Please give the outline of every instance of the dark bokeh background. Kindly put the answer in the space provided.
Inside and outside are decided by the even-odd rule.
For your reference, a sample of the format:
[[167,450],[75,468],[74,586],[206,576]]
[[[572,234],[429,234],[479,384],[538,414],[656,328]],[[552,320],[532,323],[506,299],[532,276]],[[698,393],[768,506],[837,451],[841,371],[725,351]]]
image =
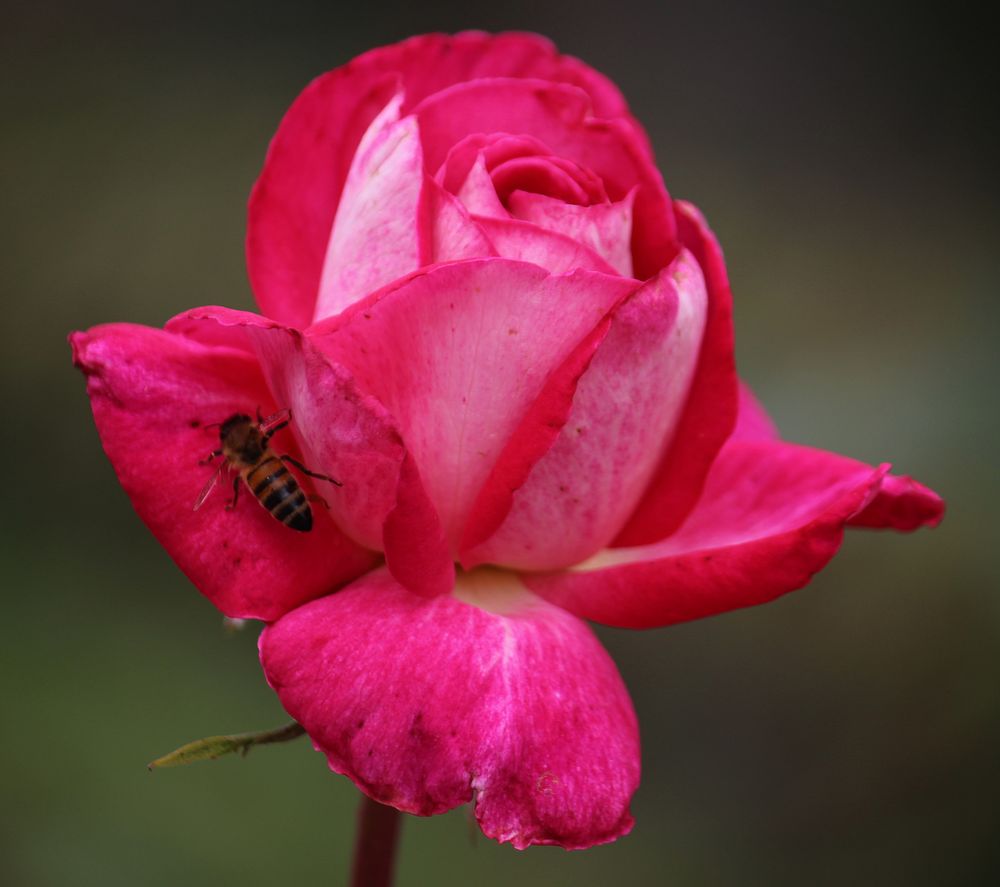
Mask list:
[[159,324],[183,308],[205,303],[251,307],[241,251],[246,197],[281,113],[310,78],[372,46],[430,29],[521,28],[541,31],[617,80],[650,130],[670,190],[701,205],[724,242],[734,282],[740,364],[789,438],[896,465],[943,491],[952,509],[940,530],[909,537],[857,532],[811,588],[765,607],[647,634],[601,631],[634,693],[644,737],[644,781],[633,806],[639,823],[628,839],[578,855],[547,848],[519,852],[469,837],[465,811],[406,823],[399,884],[987,884],[1000,878],[997,807],[1000,718],[996,499],[998,222],[989,33],[954,4],[928,17],[904,4],[661,4],[508,2],[504,5],[257,2],[207,9],[166,1],[151,5],[121,2],[6,5],[0,34],[0,252],[3,270],[2,385],[6,459],[0,547],[5,629],[0,648],[3,765],[0,769],[0,883],[14,885],[335,884],[345,876],[356,791],[302,741],[188,769],[148,774],[144,762],[192,737],[282,724],[284,716],[256,666],[254,628],[232,638],[136,518],[104,458],[64,338],[68,330],[115,319]]

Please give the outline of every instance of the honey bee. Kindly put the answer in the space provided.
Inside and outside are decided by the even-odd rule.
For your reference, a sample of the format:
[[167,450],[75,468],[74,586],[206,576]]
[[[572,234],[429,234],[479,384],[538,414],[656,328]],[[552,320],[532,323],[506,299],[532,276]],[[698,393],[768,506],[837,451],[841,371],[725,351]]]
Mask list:
[[194,510],[200,509],[225,468],[237,472],[233,479],[233,498],[226,506],[227,511],[236,508],[241,478],[260,504],[277,520],[293,530],[308,533],[314,524],[309,501],[324,501],[318,496],[307,496],[285,463],[289,463],[310,477],[327,481],[339,487],[342,483],[331,477],[312,471],[289,454],[277,454],[268,446],[274,434],[289,425],[292,420],[291,410],[283,410],[264,420],[258,411],[256,423],[247,415],[238,412],[219,424],[221,447],[210,454],[201,464],[208,464],[221,455],[224,460],[209,480],[194,504]]

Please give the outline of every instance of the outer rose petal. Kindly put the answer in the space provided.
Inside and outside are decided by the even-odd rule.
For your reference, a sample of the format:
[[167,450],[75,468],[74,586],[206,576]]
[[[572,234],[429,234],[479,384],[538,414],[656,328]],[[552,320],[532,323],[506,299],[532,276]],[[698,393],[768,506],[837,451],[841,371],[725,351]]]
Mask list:
[[[885,475],[876,495],[866,508],[847,522],[849,526],[876,528],[889,528],[901,531],[911,531],[924,526],[936,526],[943,518],[945,506],[943,500],[935,492],[906,476]],[[777,440],[779,433],[773,422],[747,385],[740,382],[740,410],[733,438],[748,440]]]
[[385,65],[362,63],[360,59],[313,81],[288,110],[271,142],[263,169],[250,195],[246,249],[250,281],[262,313],[299,328],[308,325],[314,315],[321,274],[337,206],[356,147],[372,121],[398,88],[398,77]]
[[232,513],[222,507],[232,493],[227,477],[197,512],[192,507],[214,469],[198,463],[218,445],[218,433],[204,427],[236,413],[275,408],[255,360],[245,352],[223,347],[210,347],[170,333],[139,326],[115,323],[71,336],[75,361],[87,376],[94,417],[105,449],[137,512],[195,586],[227,616],[273,620],[305,601],[327,593],[372,567],[376,557],[347,539],[321,509],[315,509],[313,531],[303,534],[284,527],[258,505],[243,484],[238,506]]
[[777,440],[780,435],[773,421],[750,389],[743,381],[739,383],[739,395],[738,416],[731,438],[745,440]]
[[374,121],[359,145],[346,181],[334,222],[321,277],[314,320],[336,314],[358,299],[423,265],[421,248],[423,161],[416,119],[411,116],[400,119],[398,112],[404,97],[399,93]]
[[[552,569],[576,563],[609,543],[633,510],[673,433],[673,428],[684,403],[704,331],[706,296],[702,274],[690,254],[684,251],[671,266],[642,287],[614,311],[610,331],[570,397],[555,444],[522,476],[503,476],[503,457],[478,497],[469,529],[479,524],[476,541],[487,540],[462,556],[466,567],[485,562],[526,569]],[[491,513],[503,501],[508,509],[486,524],[482,513]],[[520,443],[516,434],[505,448],[505,455]],[[483,530],[496,531],[489,539]]]
[[[479,77],[532,77],[570,83],[587,91],[600,117],[627,116],[627,107],[615,85],[573,57],[560,56],[550,42],[533,34],[490,35],[471,32],[452,36],[436,34],[425,35],[371,51],[315,80],[297,99],[283,119],[269,149],[262,173],[251,196],[247,242],[247,260],[253,288],[263,313],[302,328],[313,318],[321,271],[335,213],[355,149],[376,115],[401,85],[407,98],[402,113],[430,94],[455,83]],[[645,152],[649,154],[648,139],[635,122],[630,121]]]
[[304,726],[334,771],[345,774],[372,798],[412,813],[430,816],[474,799],[476,815],[486,835],[522,848],[532,844],[557,844],[573,849],[613,840],[631,829],[628,802],[639,781],[638,729],[628,694],[610,658],[583,622],[527,593],[512,574],[484,571],[461,575],[457,595],[426,601],[405,593],[383,570],[362,578],[343,591],[298,609],[264,631],[260,640],[261,659],[268,680],[289,713]]
[[869,505],[849,521],[850,526],[873,528],[889,528],[901,531],[912,531],[924,526],[936,527],[944,517],[945,505],[941,497],[932,490],[907,476],[890,475],[884,478],[877,495]]
[[579,615],[612,625],[636,628],[666,625],[761,603],[803,586],[838,550],[847,520],[864,508],[876,493],[888,466],[876,468],[830,453],[775,441],[732,441],[720,452],[698,504],[681,529],[668,539],[646,546],[606,550],[572,571],[524,578],[525,583],[537,593]]
[[419,473],[405,450],[397,423],[378,400],[361,388],[349,370],[325,357],[300,333],[251,313],[208,307],[187,312],[168,323],[168,329],[182,329],[189,335],[218,337],[220,328],[240,333],[257,356],[276,403],[293,411],[292,429],[311,468],[340,479],[344,486],[334,491],[321,490],[330,507],[330,513],[349,536],[369,548],[383,549],[394,576],[411,590],[428,596],[451,590],[455,571],[445,543],[440,520],[424,489]]
[[601,120],[590,117],[587,95],[572,87],[532,80],[493,79],[463,83],[431,96],[413,110],[418,117],[427,169],[436,169],[444,162],[451,147],[472,133],[523,133],[543,141],[558,157],[564,157],[601,176],[611,200],[621,200],[636,186],[632,251],[636,277],[644,279],[653,275],[671,261],[677,252],[675,216],[659,173],[651,159],[640,131],[624,120]]
[[684,410],[669,448],[643,499],[614,544],[618,546],[644,545],[664,538],[681,524],[697,501],[716,455],[734,427],[738,405],[738,380],[735,369],[732,318],[732,299],[721,250],[699,212],[689,204],[679,201],[674,203],[681,242],[697,259],[707,284],[709,301],[706,329],[697,365]]
[[440,514],[453,555],[457,552],[459,539],[473,501],[507,440],[543,387],[547,376],[567,358],[574,348],[636,284],[622,278],[579,271],[569,275],[552,276],[535,266],[503,259],[484,259],[433,267],[396,284],[310,332],[312,339],[332,360],[349,368],[365,389],[375,395],[397,420],[407,447],[414,456],[427,491]]

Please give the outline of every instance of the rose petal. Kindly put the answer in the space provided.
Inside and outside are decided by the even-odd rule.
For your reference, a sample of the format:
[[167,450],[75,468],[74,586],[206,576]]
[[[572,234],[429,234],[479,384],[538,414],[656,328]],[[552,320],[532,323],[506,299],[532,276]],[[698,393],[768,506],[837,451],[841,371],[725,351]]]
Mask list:
[[511,574],[483,570],[461,576],[456,594],[425,601],[405,593],[384,571],[377,571],[340,592],[295,611],[264,631],[260,640],[261,659],[268,680],[288,712],[304,726],[335,772],[345,774],[374,799],[419,815],[436,814],[474,799],[476,815],[486,835],[522,848],[532,844],[556,844],[575,849],[613,840],[632,828],[628,805],[640,777],[637,724],[628,694],[611,660],[583,622],[527,593]]
[[359,145],[345,184],[334,222],[321,277],[314,320],[338,313],[353,302],[422,265],[421,222],[421,200],[424,177],[423,160],[416,119],[411,116],[400,119],[399,112],[403,97],[398,93],[374,121]]
[[874,468],[835,454],[775,441],[728,441],[716,461],[698,505],[678,532],[661,542],[633,548],[607,549],[571,571],[524,578],[528,587],[571,612],[607,624],[636,628],[667,625],[766,602],[802,586],[829,561],[840,545],[845,524],[873,498],[888,467]]
[[435,264],[466,259],[496,256],[497,252],[480,225],[473,221],[468,212],[458,199],[432,180],[425,180],[424,190],[430,222],[430,263]]
[[[481,524],[477,539],[467,532],[466,545],[486,539],[485,530],[499,530],[478,547],[462,552],[465,566],[486,562],[526,569],[551,569],[575,564],[609,543],[633,510],[671,437],[689,386],[704,328],[707,295],[701,273],[690,254],[684,251],[670,267],[640,289],[614,311],[610,331],[577,385],[568,416],[563,412],[558,439],[525,476],[504,479],[496,469],[480,493],[469,525]],[[505,501],[510,513],[493,513],[492,527],[479,513]]]
[[777,440],[780,436],[774,423],[748,385],[741,381],[739,387],[738,416],[731,438],[745,440]]
[[491,177],[486,167],[484,158],[478,157],[474,162],[457,193],[457,197],[470,215],[503,219],[509,218],[509,214],[499,199]]
[[[569,416],[579,381],[611,328],[613,312],[609,312],[595,328],[581,341],[560,366],[550,373],[541,391],[522,418],[517,428],[505,445],[475,501],[463,532],[460,559],[466,568],[491,559],[482,543],[491,538],[507,517],[512,507],[514,493],[522,488],[536,465],[554,444]],[[540,525],[533,528],[536,534]]]
[[849,526],[872,528],[889,528],[900,531],[912,531],[924,526],[933,527],[938,525],[944,517],[945,503],[937,493],[907,476],[888,475],[884,478],[876,496],[867,507],[850,519]]
[[[848,526],[876,528],[889,528],[901,531],[911,531],[924,526],[937,526],[944,517],[945,502],[933,491],[909,477],[888,474],[884,477],[875,496],[866,508],[848,521]],[[779,436],[777,428],[748,386],[740,382],[740,411],[732,438],[748,440],[776,440]]]
[[510,32],[493,35],[484,32],[468,31],[454,35],[431,34],[414,37],[395,45],[372,51],[355,60],[354,64],[379,54],[391,55],[394,68],[402,72],[408,99],[407,110],[426,97],[453,84],[482,78],[499,77],[535,78],[571,84],[587,92],[597,113],[604,117],[628,116],[628,108],[620,92],[611,81],[576,58],[560,55],[552,43],[541,35],[519,32]]
[[198,511],[192,508],[215,469],[198,463],[219,445],[218,432],[205,426],[223,421],[234,413],[277,410],[254,358],[241,350],[203,345],[188,338],[140,326],[115,323],[71,336],[75,362],[85,372],[95,420],[105,449],[137,512],[192,583],[227,616],[272,620],[305,601],[327,593],[372,567],[377,557],[347,539],[321,509],[313,509],[314,525],[310,532],[296,532],[282,525],[257,504],[242,482],[237,508],[230,512],[223,507],[233,492],[227,475]]
[[738,378],[735,370],[732,319],[732,300],[721,249],[696,208],[678,200],[675,205],[681,241],[697,260],[703,273],[708,292],[708,311],[704,338],[685,407],[670,445],[643,498],[614,544],[618,546],[644,545],[664,538],[681,524],[698,499],[714,459],[735,425],[738,407]]
[[542,227],[565,235],[587,246],[604,259],[619,273],[627,277],[632,276],[631,239],[633,206],[635,195],[634,189],[622,200],[614,203],[579,206],[565,203],[540,194],[532,194],[522,191],[513,191],[507,201],[507,208],[514,218],[532,222]]
[[[292,430],[311,469],[339,479],[344,485],[334,491],[321,490],[330,507],[330,514],[351,538],[370,548],[384,550],[391,571],[410,591],[429,596],[450,590],[455,573],[439,519],[426,494],[419,474],[405,450],[397,423],[380,402],[362,387],[346,367],[328,359],[301,333],[250,313],[210,307],[187,312],[167,325],[194,332],[199,326],[210,331],[215,325],[242,332],[259,361],[278,406],[292,410]],[[419,561],[413,557],[413,551],[420,551]]]
[[617,271],[600,256],[583,244],[564,235],[547,230],[531,223],[509,218],[501,219],[497,218],[473,217],[500,256],[521,261],[529,262],[544,268],[552,274],[568,273],[578,269],[617,276]]
[[[609,118],[629,114],[619,91],[611,82],[576,59],[559,55],[550,42],[535,35],[514,33],[497,35],[472,32],[455,35],[429,34],[373,50],[318,78],[299,96],[284,117],[268,151],[264,166],[250,199],[246,257],[252,285],[262,312],[283,322],[302,328],[314,315],[321,272],[340,195],[357,146],[368,127],[401,85],[407,98],[402,113],[432,93],[456,83],[478,77],[534,77],[573,84],[589,93],[596,113]],[[648,141],[638,124],[629,118],[636,140],[650,157]]]
[[334,216],[355,150],[364,133],[398,88],[398,79],[390,66],[369,61],[336,69],[312,82],[290,107],[270,145],[263,169],[250,196],[246,247],[248,271],[257,302],[264,314],[293,326],[305,327],[314,315],[323,265],[326,257]]
[[348,367],[367,391],[383,403],[398,422],[406,445],[416,460],[427,491],[442,518],[453,555],[473,501],[503,447],[542,388],[546,378],[601,320],[607,311],[635,287],[634,281],[581,271],[553,277],[533,265],[502,259],[484,259],[430,268],[396,284],[337,319],[309,333],[331,359]]
[[436,169],[444,161],[450,148],[472,133],[520,133],[540,139],[556,156],[564,157],[597,174],[604,181],[610,200],[622,200],[636,187],[632,249],[635,272],[641,278],[649,278],[672,260],[677,251],[674,215],[661,179],[640,133],[625,119],[601,120],[591,117],[587,95],[572,87],[539,81],[491,79],[459,84],[430,96],[414,109],[419,121],[427,168]]
[[471,133],[450,147],[444,161],[434,177],[445,189],[454,194],[458,194],[474,163],[479,159],[483,169],[488,173],[493,166],[515,157],[551,156],[551,150],[539,140],[529,136],[503,133]]
[[503,202],[512,191],[519,189],[549,196],[562,201],[576,204],[585,205],[590,202],[589,195],[570,173],[553,162],[554,158],[540,157],[521,157],[508,160],[491,169],[491,178],[498,197]]

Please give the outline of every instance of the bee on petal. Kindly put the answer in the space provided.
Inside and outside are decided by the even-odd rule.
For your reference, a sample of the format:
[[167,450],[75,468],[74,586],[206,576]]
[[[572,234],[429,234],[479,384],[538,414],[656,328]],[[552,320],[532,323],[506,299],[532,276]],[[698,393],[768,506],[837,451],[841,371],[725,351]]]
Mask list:
[[201,464],[206,464],[223,455],[224,460],[209,480],[194,504],[195,511],[204,503],[225,468],[237,472],[233,479],[233,498],[226,506],[226,510],[235,509],[242,479],[260,504],[277,520],[291,529],[302,532],[309,532],[314,524],[309,501],[325,503],[320,497],[307,495],[285,463],[291,464],[310,477],[326,481],[336,486],[342,486],[341,482],[324,474],[314,472],[288,454],[276,454],[270,447],[270,440],[276,432],[288,426],[292,419],[291,410],[283,410],[264,420],[258,413],[256,423],[248,414],[236,413],[220,424],[220,448],[212,452]]

